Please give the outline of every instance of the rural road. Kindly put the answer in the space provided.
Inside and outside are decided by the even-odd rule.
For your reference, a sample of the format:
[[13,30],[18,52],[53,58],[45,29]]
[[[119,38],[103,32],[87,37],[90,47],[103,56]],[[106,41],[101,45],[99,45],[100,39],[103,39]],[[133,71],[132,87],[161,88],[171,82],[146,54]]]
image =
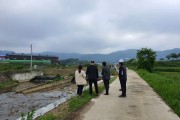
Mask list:
[[164,102],[153,90],[152,88],[133,71],[128,69],[127,93],[127,97],[125,98],[121,98],[117,97],[122,93],[119,90],[119,86],[120,88],[118,77],[110,86],[110,95],[107,96],[103,94],[96,98],[91,100],[89,104],[82,109],[80,113],[79,119],[84,120],[180,120],[180,119]]

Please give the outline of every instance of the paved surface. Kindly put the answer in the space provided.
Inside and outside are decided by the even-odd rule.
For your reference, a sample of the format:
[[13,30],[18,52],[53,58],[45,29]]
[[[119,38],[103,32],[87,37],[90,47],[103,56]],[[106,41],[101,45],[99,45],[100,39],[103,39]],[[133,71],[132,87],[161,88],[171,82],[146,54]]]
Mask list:
[[175,114],[172,111],[163,101],[144,80],[141,79],[134,71],[128,70],[127,92],[127,97],[125,98],[121,98],[117,97],[122,93],[119,90],[119,81],[117,78],[110,86],[110,95],[108,96],[101,94],[98,98],[92,99],[92,100],[89,105],[88,105],[81,111],[80,115],[82,120],[180,120],[180,118]]

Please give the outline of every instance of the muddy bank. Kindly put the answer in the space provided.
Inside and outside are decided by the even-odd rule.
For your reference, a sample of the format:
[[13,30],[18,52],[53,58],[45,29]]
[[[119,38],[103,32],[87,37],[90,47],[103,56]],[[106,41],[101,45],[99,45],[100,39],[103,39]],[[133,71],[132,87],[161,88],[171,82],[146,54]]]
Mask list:
[[14,88],[18,86],[18,84],[14,84],[10,86],[5,88],[0,89],[0,94],[4,93],[11,92],[15,89]]
[[37,83],[29,82],[24,82],[20,83],[15,83],[4,88],[1,88],[0,90],[0,94],[10,92],[14,92],[20,89],[22,89],[34,86],[39,85]]

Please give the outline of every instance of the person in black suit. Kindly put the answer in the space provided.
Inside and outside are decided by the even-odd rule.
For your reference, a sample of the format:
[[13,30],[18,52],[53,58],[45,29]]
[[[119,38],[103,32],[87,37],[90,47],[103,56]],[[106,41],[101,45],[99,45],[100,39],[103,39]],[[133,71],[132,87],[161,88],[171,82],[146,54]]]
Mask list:
[[126,86],[127,76],[126,65],[125,67],[124,62],[121,58],[119,61],[120,68],[119,66],[119,77],[122,91],[122,94],[118,97],[126,97]]
[[109,86],[110,74],[110,70],[108,66],[106,66],[106,62],[103,62],[102,65],[103,65],[102,72],[102,77],[106,91],[107,92],[103,95],[109,95]]
[[87,77],[89,82],[89,94],[92,95],[92,83],[93,83],[95,87],[96,95],[100,94],[98,92],[98,86],[97,82],[98,78],[98,69],[94,62],[95,61],[91,61],[91,65],[87,67],[86,74]]

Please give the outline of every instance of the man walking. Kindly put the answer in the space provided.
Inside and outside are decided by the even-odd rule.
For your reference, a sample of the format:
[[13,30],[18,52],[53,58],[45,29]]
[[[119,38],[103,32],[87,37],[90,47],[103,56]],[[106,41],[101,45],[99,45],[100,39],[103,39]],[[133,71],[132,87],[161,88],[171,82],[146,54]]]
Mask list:
[[91,65],[87,67],[86,74],[87,77],[89,82],[89,94],[92,95],[92,83],[94,83],[96,93],[97,97],[99,93],[98,92],[98,86],[97,82],[98,78],[98,69],[94,62],[95,61],[91,61]]
[[118,97],[126,97],[126,84],[127,78],[126,65],[125,67],[123,59],[120,59],[119,62],[120,67],[119,68],[119,78],[121,86],[122,92],[122,94]]
[[103,95],[109,95],[109,85],[110,75],[110,71],[109,67],[106,66],[106,62],[103,62],[102,65],[103,65],[102,72],[102,77],[106,91],[107,92]]

